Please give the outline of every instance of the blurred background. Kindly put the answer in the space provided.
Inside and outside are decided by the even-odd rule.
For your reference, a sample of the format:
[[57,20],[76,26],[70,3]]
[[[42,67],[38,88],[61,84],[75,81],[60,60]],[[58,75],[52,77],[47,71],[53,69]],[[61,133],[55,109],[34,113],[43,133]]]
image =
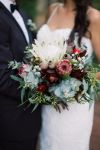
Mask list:
[[[47,16],[48,7],[50,4],[51,3],[58,1],[56,0],[19,0],[23,9],[24,9],[37,25],[39,27],[45,22],[46,14]],[[96,102],[95,108],[95,112],[94,123],[93,130],[91,138],[91,150],[100,150],[100,102]],[[93,3],[94,7],[95,7],[100,10],[100,0],[93,0]]]

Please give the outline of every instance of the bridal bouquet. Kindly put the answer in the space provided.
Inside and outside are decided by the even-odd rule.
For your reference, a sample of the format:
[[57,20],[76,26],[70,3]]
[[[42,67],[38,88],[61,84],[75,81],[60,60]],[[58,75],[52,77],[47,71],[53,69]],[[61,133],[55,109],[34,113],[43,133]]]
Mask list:
[[[76,45],[75,44],[68,41],[67,42],[62,39],[58,40],[51,41],[45,42],[45,41],[40,42],[36,40],[35,41],[32,45],[26,48],[26,62],[19,62],[13,61],[9,63],[9,67],[13,69],[17,69],[18,71],[18,75],[16,76],[11,76],[12,78],[20,83],[20,88],[22,89],[21,96],[21,100],[23,105],[25,102],[29,102],[29,105],[33,104],[35,110],[39,104],[48,104],[53,106],[57,108],[58,105],[62,104],[66,104],[66,107],[69,102],[73,102],[76,101],[79,103],[83,103],[87,102],[92,103],[94,99],[95,92],[98,92],[98,87],[100,83],[96,78],[96,72],[98,71],[98,67],[95,65],[96,66],[91,65],[91,58],[88,57],[87,49],[85,45],[84,45],[80,48]],[[27,94],[27,98],[25,101],[24,99],[26,92]]]

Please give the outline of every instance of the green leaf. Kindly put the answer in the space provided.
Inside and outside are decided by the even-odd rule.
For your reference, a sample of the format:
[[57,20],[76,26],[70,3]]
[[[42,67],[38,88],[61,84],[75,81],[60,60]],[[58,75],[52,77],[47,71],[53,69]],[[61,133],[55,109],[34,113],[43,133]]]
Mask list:
[[19,104],[18,107],[24,106],[23,105],[27,102],[29,101],[28,100],[24,101],[24,102]]
[[14,60],[14,61],[7,62],[10,64],[8,64],[8,68],[12,68],[12,70],[17,69],[20,67],[21,63]]
[[24,99],[25,93],[25,88],[22,88],[21,93],[21,102],[22,104]]
[[98,87],[100,87],[100,83],[97,82],[96,85]]
[[11,78],[16,81],[20,82],[20,83],[24,81],[21,79],[21,78],[14,75],[11,75]]
[[40,104],[35,104],[35,105],[32,111],[33,112],[36,110],[39,105]]

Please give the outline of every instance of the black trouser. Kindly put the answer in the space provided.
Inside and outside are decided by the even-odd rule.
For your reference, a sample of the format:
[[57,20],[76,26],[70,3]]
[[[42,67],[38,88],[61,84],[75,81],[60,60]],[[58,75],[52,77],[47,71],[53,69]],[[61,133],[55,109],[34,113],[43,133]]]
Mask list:
[[0,150],[36,150],[37,140],[37,138],[33,139],[35,138],[21,141],[0,141]]

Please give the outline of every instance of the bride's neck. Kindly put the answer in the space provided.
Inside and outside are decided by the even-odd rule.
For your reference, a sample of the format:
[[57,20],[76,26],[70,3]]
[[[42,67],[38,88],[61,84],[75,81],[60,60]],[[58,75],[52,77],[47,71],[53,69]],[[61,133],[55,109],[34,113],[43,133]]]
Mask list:
[[68,10],[66,11],[71,11],[75,10],[76,6],[74,0],[64,0],[64,8]]

